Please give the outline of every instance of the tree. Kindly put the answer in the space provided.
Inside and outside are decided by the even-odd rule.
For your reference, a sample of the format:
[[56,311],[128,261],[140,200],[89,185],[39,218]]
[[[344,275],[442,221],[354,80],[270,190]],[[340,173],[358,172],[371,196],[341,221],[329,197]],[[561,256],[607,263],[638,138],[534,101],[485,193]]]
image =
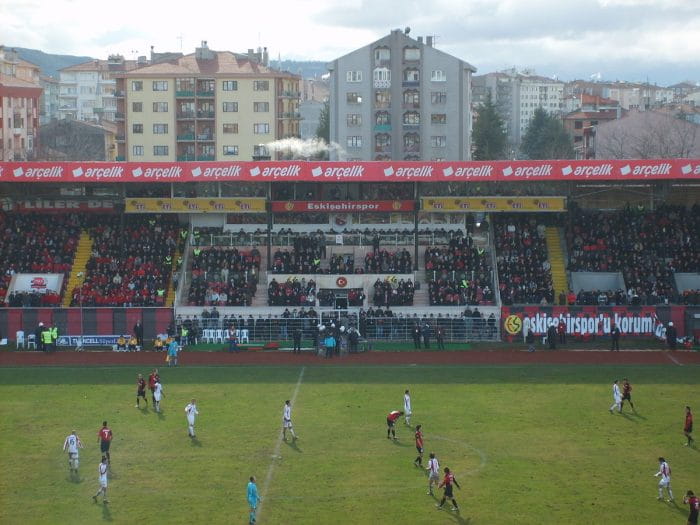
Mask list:
[[554,116],[549,115],[540,107],[536,109],[527,131],[522,141],[521,148],[522,153],[529,159],[565,159],[574,157],[574,151],[571,137],[566,133],[560,120]]
[[474,148],[473,155],[473,160],[496,160],[505,158],[506,146],[506,134],[504,122],[498,113],[489,91],[485,103],[479,108],[478,117],[475,123],[473,133],[473,144]]
[[316,131],[316,137],[324,140],[328,145],[330,142],[330,105],[328,99],[324,103],[319,116],[319,124]]

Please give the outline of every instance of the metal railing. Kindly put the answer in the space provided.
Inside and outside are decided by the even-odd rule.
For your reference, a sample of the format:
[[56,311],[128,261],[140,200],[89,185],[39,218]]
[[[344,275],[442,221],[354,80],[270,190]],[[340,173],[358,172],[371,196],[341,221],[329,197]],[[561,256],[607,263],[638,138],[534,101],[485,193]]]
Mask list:
[[[258,342],[281,341],[291,341],[296,328],[302,331],[302,337],[307,340],[315,338],[317,334],[332,331],[343,335],[350,327],[358,329],[362,337],[375,341],[414,341],[414,326],[420,327],[420,347],[424,348],[426,335],[431,348],[437,348],[437,337],[438,329],[442,330],[444,342],[489,341],[500,341],[500,331],[498,318],[488,319],[456,316],[448,317],[376,317],[358,318],[356,313],[334,311],[332,314],[321,313],[321,318],[279,318],[278,316],[236,317],[202,318],[193,325],[190,318],[188,329],[200,342],[205,334],[204,330],[222,331],[230,329],[239,330],[248,330],[249,340]],[[175,321],[176,328],[189,320],[179,315]],[[323,321],[323,330],[319,331],[318,324]],[[225,334],[220,333],[224,342],[226,341]]]

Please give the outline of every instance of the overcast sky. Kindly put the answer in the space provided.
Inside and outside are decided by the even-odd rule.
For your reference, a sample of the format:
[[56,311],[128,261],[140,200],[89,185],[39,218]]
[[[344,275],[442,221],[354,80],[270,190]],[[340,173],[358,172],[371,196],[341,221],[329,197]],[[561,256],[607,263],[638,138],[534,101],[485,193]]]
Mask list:
[[700,0],[307,0],[197,1],[125,0],[98,2],[91,0],[0,0],[0,44],[39,49],[46,52],[103,58],[118,52],[129,58],[148,53],[152,44],[156,51],[192,52],[201,40],[207,40],[212,49],[242,52],[252,47],[267,46],[272,58],[329,61],[386,35],[391,29],[411,27],[411,36],[436,35],[436,47],[473,64],[481,74],[510,67],[535,69],[538,73],[563,79],[587,78],[599,72],[605,80],[640,80],[668,84],[688,79],[700,82]]

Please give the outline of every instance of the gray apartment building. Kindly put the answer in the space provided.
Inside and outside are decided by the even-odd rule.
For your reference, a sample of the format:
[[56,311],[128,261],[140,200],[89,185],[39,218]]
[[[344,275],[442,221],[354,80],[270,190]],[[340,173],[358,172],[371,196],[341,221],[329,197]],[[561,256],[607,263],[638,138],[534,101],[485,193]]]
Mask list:
[[[330,79],[330,139],[341,147],[347,160],[469,160],[471,155],[471,78],[476,69],[468,63],[435,48],[432,37],[409,38],[407,31],[394,30],[388,35],[329,63]],[[336,153],[332,160],[344,160]]]

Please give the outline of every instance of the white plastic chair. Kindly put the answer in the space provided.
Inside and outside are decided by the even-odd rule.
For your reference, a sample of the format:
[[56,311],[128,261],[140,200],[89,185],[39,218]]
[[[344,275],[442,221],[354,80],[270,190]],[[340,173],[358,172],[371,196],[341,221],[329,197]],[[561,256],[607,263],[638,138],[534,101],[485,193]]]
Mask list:
[[205,343],[211,343],[214,339],[214,331],[210,329],[205,329],[203,330],[202,341]]
[[16,349],[20,349],[20,345],[23,349],[26,349],[25,332],[21,330],[20,330],[16,332]]
[[29,334],[27,337],[27,344],[26,342],[27,349],[32,348],[35,350],[37,349],[36,338],[35,334]]
[[221,329],[217,329],[215,332],[215,342],[220,342],[223,344],[227,335],[226,331]]
[[241,329],[240,332],[240,337],[238,337],[239,342],[242,342],[249,343],[249,330],[247,329]]

